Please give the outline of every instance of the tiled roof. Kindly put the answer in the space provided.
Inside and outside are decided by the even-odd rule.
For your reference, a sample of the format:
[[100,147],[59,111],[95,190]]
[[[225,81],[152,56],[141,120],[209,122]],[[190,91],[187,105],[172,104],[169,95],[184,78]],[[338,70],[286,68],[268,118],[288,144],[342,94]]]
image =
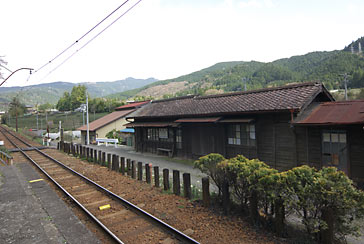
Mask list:
[[314,107],[311,112],[307,115],[297,119],[294,124],[301,125],[333,125],[356,124],[364,124],[364,100],[358,100],[356,101],[350,101],[330,102],[322,103]]
[[[134,111],[134,109],[129,109],[131,110],[116,111],[106,115],[90,123],[89,124],[89,129],[90,131],[94,131],[108,124],[125,116]],[[86,131],[87,129],[87,125],[85,125],[81,127],[76,130]]]
[[132,102],[128,104],[118,107],[114,110],[118,111],[128,109],[141,107],[141,106],[150,102],[149,99],[148,101],[136,102]]
[[331,101],[333,99],[321,83],[311,82],[309,83],[302,83],[273,88],[268,88],[254,91],[230,93],[207,96],[193,96],[155,101],[139,109],[128,117],[140,118],[145,117],[171,117],[200,116],[218,114],[253,112],[265,112],[287,110],[294,109],[299,110],[306,106],[321,92],[325,92]]

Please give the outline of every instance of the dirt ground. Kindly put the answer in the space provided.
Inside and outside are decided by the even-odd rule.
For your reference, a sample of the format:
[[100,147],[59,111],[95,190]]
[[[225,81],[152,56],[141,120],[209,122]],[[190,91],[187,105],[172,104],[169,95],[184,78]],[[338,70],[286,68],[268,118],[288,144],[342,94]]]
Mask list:
[[[182,197],[171,194],[164,193],[161,188],[157,188],[150,185],[145,182],[141,182],[113,171],[108,170],[106,167],[86,162],[53,149],[48,149],[43,151],[55,158],[89,178],[148,212],[195,239],[201,243],[227,243],[231,244],[240,243],[255,243],[259,244],[278,243],[288,243],[283,240],[274,237],[272,233],[255,229],[242,218],[234,216],[225,216],[215,209],[209,209],[205,208],[198,202],[190,201]],[[67,198],[62,193],[58,193],[69,205],[75,213],[88,228],[95,233],[100,240],[104,243],[113,243],[112,240],[108,239],[100,228],[90,221],[86,215],[80,210]],[[19,155],[21,153],[13,153],[15,162],[19,160],[24,161],[23,157]],[[53,186],[54,190],[57,187]]]
[[163,193],[161,189],[152,186],[144,182],[141,182],[116,172],[110,171],[105,167],[83,161],[52,149],[44,150],[48,154],[58,159],[79,172],[122,197],[152,214],[176,228],[186,233],[201,243],[283,243],[282,240],[275,239],[272,234],[261,231],[257,232],[241,218],[231,216],[227,217],[220,214],[215,211],[202,207],[200,203],[196,202],[192,202],[182,197],[171,194]]

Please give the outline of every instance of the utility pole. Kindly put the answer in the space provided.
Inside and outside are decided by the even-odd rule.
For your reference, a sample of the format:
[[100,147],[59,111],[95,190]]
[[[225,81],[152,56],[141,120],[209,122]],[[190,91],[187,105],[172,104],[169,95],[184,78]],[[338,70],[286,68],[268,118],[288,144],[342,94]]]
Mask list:
[[344,80],[345,94],[345,100],[348,100],[347,91],[348,76],[346,72],[344,75]]
[[247,91],[247,82],[248,80],[245,76],[244,78],[243,76],[242,81],[244,84],[244,91]]
[[87,140],[86,145],[89,145],[90,136],[89,135],[89,119],[88,104],[88,94],[86,89],[86,112],[87,128]]

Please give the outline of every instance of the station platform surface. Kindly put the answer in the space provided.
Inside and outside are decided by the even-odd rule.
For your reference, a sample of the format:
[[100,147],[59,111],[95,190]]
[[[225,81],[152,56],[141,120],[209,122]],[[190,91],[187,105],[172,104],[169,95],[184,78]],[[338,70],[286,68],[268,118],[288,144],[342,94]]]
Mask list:
[[72,211],[59,197],[45,181],[37,181],[32,183],[28,182],[42,178],[36,170],[28,163],[16,163],[9,166],[0,166],[0,243],[15,243],[19,244],[32,243],[60,243],[64,244],[69,243],[101,243],[93,233],[88,230],[80,220],[76,217]]

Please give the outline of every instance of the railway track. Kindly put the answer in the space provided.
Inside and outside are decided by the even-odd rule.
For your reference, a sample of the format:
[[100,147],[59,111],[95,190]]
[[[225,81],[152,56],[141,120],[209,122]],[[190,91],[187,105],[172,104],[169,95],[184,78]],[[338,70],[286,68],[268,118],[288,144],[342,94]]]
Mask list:
[[77,172],[18,137],[12,132],[0,126],[0,131],[24,157],[35,165],[40,170],[59,188],[70,198],[94,221],[113,239],[118,243],[160,243],[168,240],[168,243],[198,243],[198,242],[164,222],[144,211],[137,206],[120,197]]

